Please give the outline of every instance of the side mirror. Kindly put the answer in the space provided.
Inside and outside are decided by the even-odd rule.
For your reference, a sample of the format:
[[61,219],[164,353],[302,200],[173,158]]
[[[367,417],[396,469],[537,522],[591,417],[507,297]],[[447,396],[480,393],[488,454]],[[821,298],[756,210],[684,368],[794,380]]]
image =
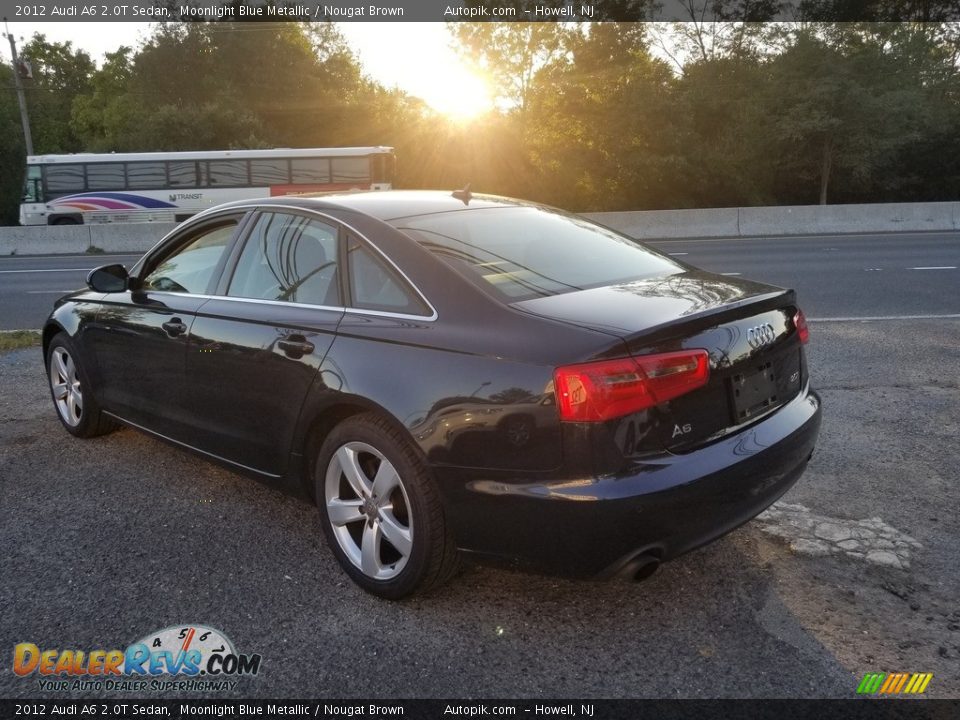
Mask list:
[[87,285],[93,290],[97,292],[107,293],[122,292],[128,288],[128,274],[124,266],[120,264],[114,264],[99,267],[92,270],[88,275],[86,281]]

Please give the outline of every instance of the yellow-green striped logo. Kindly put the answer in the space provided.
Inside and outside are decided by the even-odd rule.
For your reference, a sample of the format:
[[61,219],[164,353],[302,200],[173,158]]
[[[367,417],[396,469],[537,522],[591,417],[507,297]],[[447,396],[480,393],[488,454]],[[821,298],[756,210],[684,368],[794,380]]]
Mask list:
[[857,694],[923,694],[932,679],[933,673],[867,673],[863,678],[857,689]]

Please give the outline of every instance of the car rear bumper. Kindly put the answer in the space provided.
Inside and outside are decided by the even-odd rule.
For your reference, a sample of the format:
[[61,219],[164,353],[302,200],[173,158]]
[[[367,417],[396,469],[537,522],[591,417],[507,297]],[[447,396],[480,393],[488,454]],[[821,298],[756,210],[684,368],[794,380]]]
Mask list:
[[461,549],[562,575],[582,576],[615,574],[640,553],[649,553],[665,561],[720,537],[756,516],[786,492],[802,474],[817,442],[821,418],[820,396],[807,389],[772,415],[738,433],[687,454],[645,457],[623,474],[568,480],[540,480],[484,477],[480,471],[437,469],[452,527]]

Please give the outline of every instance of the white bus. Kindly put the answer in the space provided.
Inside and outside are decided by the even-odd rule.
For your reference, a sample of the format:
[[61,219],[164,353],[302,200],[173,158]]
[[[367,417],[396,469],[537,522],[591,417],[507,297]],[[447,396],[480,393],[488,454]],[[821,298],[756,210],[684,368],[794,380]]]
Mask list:
[[28,156],[23,200],[20,207],[20,224],[31,225],[161,221],[180,221],[207,208],[233,200],[328,191],[391,189],[394,170],[394,156],[392,147],[329,148],[52,155]]

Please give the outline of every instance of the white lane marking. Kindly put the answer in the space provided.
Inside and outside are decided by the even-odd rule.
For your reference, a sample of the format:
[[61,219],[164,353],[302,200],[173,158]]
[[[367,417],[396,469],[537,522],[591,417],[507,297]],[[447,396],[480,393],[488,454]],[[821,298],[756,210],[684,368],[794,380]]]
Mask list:
[[919,267],[906,268],[912,270],[946,270],[957,269],[957,266],[923,266]]
[[26,294],[65,294],[69,293],[76,292],[76,288],[72,290],[42,290],[26,291]]
[[680,252],[678,253],[669,253],[670,256],[684,256],[689,254],[685,252]]
[[0,274],[31,273],[69,272],[88,272],[93,268],[71,268],[69,269],[41,269],[19,270],[0,270]]
[[738,272],[727,272],[725,273],[720,273],[721,275],[726,276],[738,276],[742,274]]
[[810,322],[856,322],[879,321],[913,320],[934,319],[960,319],[960,314],[928,314],[926,315],[886,316],[864,316],[844,317],[822,318],[806,318]]
[[881,271],[884,269],[880,268],[866,268],[863,270],[868,271]]

